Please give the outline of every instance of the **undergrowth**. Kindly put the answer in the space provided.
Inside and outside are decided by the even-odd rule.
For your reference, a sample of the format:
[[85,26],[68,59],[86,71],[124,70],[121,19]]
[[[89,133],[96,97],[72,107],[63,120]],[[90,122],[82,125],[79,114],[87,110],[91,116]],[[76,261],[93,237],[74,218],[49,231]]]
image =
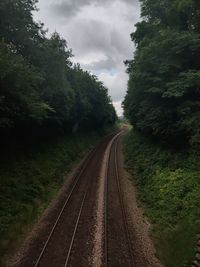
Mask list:
[[0,152],[0,239],[0,265],[2,266],[9,253],[13,253],[19,244],[21,244],[25,236],[30,230],[34,223],[47,206],[51,199],[53,198],[64,181],[66,173],[70,170],[73,162],[81,158],[86,151],[90,149],[92,144],[96,143],[100,136],[94,133],[86,133],[67,136],[63,136],[52,140],[47,140],[28,149],[22,149],[18,144]]
[[151,143],[143,137],[132,131],[127,137],[125,142],[126,154],[126,163],[135,180],[139,190],[138,195],[141,202],[143,203],[146,214],[153,226],[152,233],[157,250],[157,255],[161,260],[165,267],[178,267],[189,266],[189,264],[194,257],[196,242],[200,229],[200,163],[200,152],[196,149],[188,149],[178,150],[167,149]]

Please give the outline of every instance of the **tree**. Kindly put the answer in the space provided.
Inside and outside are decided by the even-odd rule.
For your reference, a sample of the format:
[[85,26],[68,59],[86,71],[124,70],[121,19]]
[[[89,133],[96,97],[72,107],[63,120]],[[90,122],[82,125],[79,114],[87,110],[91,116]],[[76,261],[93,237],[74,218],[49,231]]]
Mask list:
[[74,88],[75,96],[75,106],[74,104],[72,119],[74,123],[80,126],[86,125],[95,128],[103,128],[104,126],[108,126],[114,124],[116,119],[116,114],[114,108],[108,95],[108,91],[107,90],[102,83],[98,80],[96,76],[92,75],[88,72],[81,69],[79,63],[73,67],[70,71],[68,77],[69,77],[72,88]]
[[142,1],[142,13],[143,19],[140,23],[136,24],[136,31],[131,36],[136,45],[136,51],[134,60],[128,62],[129,81],[127,95],[124,102],[125,113],[137,130],[147,135],[154,137],[162,142],[167,142],[173,144],[178,141],[182,143],[189,142],[193,144],[199,143],[200,131],[200,64],[198,59],[200,55],[200,35],[198,22],[199,18],[200,6],[198,2],[194,0],[189,1],[163,0],[148,0]]
[[48,39],[46,35],[46,31],[43,28],[43,24],[39,24],[33,21],[32,12],[36,10],[36,0],[2,0],[0,4],[0,131],[7,129],[13,129],[13,133],[16,128],[25,129],[43,126],[61,130],[66,130],[70,131],[74,125],[78,123],[81,127],[102,128],[115,122],[116,115],[106,89],[100,81],[94,76],[71,63],[72,51],[67,46],[67,42],[59,36],[56,32]]

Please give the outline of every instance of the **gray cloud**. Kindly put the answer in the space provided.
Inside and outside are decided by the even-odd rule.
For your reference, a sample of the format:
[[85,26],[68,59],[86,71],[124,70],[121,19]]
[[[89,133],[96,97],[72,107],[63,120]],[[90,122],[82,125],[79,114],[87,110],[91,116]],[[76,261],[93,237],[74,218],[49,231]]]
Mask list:
[[73,25],[71,27],[71,34],[70,34],[74,39],[80,50],[87,50],[88,52],[92,51],[96,52],[97,51],[104,51],[109,49],[109,31],[107,27],[106,28],[106,24],[96,20],[90,19],[92,20],[85,19],[81,19],[76,21],[75,21]]
[[40,20],[45,23],[45,27],[49,28],[49,34],[56,30],[67,40],[69,47],[71,47],[75,56],[73,59],[74,62],[79,62],[83,68],[97,75],[105,84],[108,88],[111,96],[116,106],[118,113],[121,114],[120,102],[122,101],[126,91],[128,77],[125,73],[125,69],[123,61],[132,57],[134,46],[130,39],[130,34],[134,29],[134,24],[140,19],[139,0],[47,0],[39,0],[38,6],[40,11],[34,14],[35,20]]
[[[71,27],[70,37],[73,39],[74,46],[73,47],[78,49],[80,53],[86,52],[85,53],[93,51],[94,52],[101,52],[108,58],[110,63],[112,57],[113,63],[117,61],[120,55],[123,57],[126,50],[127,52],[127,44],[129,41],[129,34],[125,40],[123,33],[117,32],[117,30],[112,28],[112,26],[100,21],[94,20],[81,19],[81,20],[77,19]],[[79,33],[77,35],[77,28]],[[114,59],[115,56],[115,61]]]
[[[110,4],[111,4],[114,2],[120,2],[120,0],[64,0],[60,1],[55,1],[55,2],[51,4],[51,12],[58,16],[63,16],[66,20],[71,18],[75,16],[78,13],[85,7],[90,5],[103,6]],[[121,0],[123,3],[134,6],[138,8],[138,4],[139,5],[137,0]]]
[[127,47],[127,42],[126,44],[124,37],[124,33],[123,35],[120,31],[119,33],[116,29],[114,29],[110,32],[110,36],[111,40],[110,41],[111,47],[114,47],[118,53],[122,53],[124,56],[124,51],[126,51]]
[[83,7],[89,5],[91,1],[91,0],[72,0],[74,1],[68,0],[64,0],[66,1],[58,2],[56,4],[56,2],[51,5],[51,10],[54,14],[59,16],[63,16],[67,19],[68,18],[70,18],[80,11]]
[[122,101],[122,100],[124,96],[124,90],[126,90],[127,84],[127,74],[122,70],[119,72],[115,73],[111,75],[105,72],[103,72],[99,75],[100,79],[104,81],[105,85],[109,88],[109,92],[111,96],[113,101],[117,102]]
[[117,59],[110,56],[108,58],[94,62],[93,62],[90,64],[82,64],[82,67],[92,71],[93,72],[110,71],[115,70],[113,69],[117,69],[117,67],[118,67],[120,63],[116,60]]

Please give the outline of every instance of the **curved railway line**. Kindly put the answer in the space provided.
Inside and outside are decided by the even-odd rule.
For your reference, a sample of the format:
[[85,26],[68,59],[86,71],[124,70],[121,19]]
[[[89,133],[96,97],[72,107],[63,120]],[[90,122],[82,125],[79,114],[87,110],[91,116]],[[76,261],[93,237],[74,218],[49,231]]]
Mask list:
[[[81,167],[79,174],[75,178],[67,198],[61,209],[44,245],[33,267],[48,266],[48,267],[65,266],[86,266],[90,251],[90,234],[92,227],[88,227],[94,217],[94,211],[95,199],[98,183],[98,174],[100,166],[98,166],[99,160],[103,155],[108,143],[113,136],[114,135],[109,136],[91,152]],[[85,249],[85,244],[86,242],[89,248]],[[78,250],[78,255],[82,256],[81,261],[79,256],[76,255]]]
[[102,252],[103,260],[103,266],[135,266],[130,235],[120,182],[117,153],[118,153],[118,144],[121,133],[118,132],[108,136],[94,149],[89,153],[88,157],[84,160],[69,187],[65,193],[64,201],[59,206],[58,210],[55,214],[54,221],[46,230],[42,238],[40,237],[39,242],[35,242],[34,249],[30,251],[28,257],[18,266],[23,267],[45,267],[92,266],[91,260],[94,242],[94,237],[93,235],[95,226],[96,206],[96,202],[99,183],[99,174],[102,167],[102,162],[106,149],[108,152],[108,159],[106,164],[104,199],[104,248]]
[[121,134],[118,134],[111,144],[106,170],[105,195],[105,213],[104,224],[105,230],[104,237],[105,241],[104,252],[104,262],[105,266],[129,266],[135,267],[136,265],[134,261],[133,250],[130,232],[127,219],[126,210],[124,204],[123,195],[121,189],[118,161],[117,152],[118,154],[118,145]]

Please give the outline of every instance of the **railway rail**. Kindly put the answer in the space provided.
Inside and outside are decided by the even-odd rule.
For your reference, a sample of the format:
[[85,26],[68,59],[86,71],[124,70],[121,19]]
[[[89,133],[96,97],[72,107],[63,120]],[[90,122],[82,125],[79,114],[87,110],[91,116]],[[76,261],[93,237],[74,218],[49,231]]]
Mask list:
[[[115,134],[109,136],[91,152],[82,165],[72,184],[71,188],[66,199],[48,236],[42,248],[38,257],[33,266],[36,267],[46,266],[50,267],[65,266],[63,267],[72,266],[86,266],[89,254],[91,250],[88,245],[87,250],[85,247],[85,243],[89,244],[88,232],[91,232],[91,227],[87,229],[88,226],[91,222],[94,216],[94,209],[98,180],[98,166],[99,160],[103,155],[108,144]],[[77,251],[81,255],[77,258]],[[81,251],[84,246],[83,255]],[[85,251],[88,250],[88,255]],[[79,261],[81,257],[82,262]]]
[[91,260],[94,243],[94,238],[93,234],[95,231],[97,196],[99,187],[99,175],[102,168],[102,161],[105,155],[105,151],[108,151],[109,156],[106,164],[104,206],[104,240],[105,244],[103,254],[103,266],[135,266],[133,257],[131,239],[129,231],[125,207],[123,201],[123,196],[121,191],[117,153],[118,153],[118,144],[121,133],[116,132],[111,135],[107,136],[96,148],[92,150],[83,162],[77,172],[70,186],[66,188],[62,201],[58,206],[54,212],[54,217],[50,220],[46,230],[42,232],[42,236],[40,235],[30,250],[27,257],[20,263],[19,267],[46,267],[91,266]]
[[105,217],[104,224],[105,230],[104,244],[105,242],[104,251],[104,266],[128,266],[132,267],[136,266],[134,260],[132,243],[127,218],[127,216],[124,204],[120,181],[117,155],[118,151],[118,145],[121,134],[118,134],[111,145],[110,150],[109,156],[106,169],[105,197]]
[[[61,216],[62,216],[64,211],[70,200],[72,195],[74,192],[81,176],[86,168],[91,158],[94,154],[96,151],[96,149],[94,149],[89,155],[84,162],[81,167],[81,169],[79,173],[75,177],[72,187],[68,196],[61,209],[60,213],[59,213],[57,218],[47,239],[37,259],[35,265],[34,263],[34,267],[36,267],[40,266],[42,259],[47,249],[48,244],[49,244],[53,234],[54,234],[55,230],[58,225],[60,220],[62,219]],[[84,204],[87,191],[86,191],[81,202],[81,206],[80,210],[78,214],[78,218],[76,224],[76,226],[74,232],[76,231],[78,222],[79,222],[81,212]],[[65,266],[67,266],[67,262],[68,263],[72,245],[74,238],[74,233],[73,235],[70,244],[69,251],[66,258],[64,267]]]

